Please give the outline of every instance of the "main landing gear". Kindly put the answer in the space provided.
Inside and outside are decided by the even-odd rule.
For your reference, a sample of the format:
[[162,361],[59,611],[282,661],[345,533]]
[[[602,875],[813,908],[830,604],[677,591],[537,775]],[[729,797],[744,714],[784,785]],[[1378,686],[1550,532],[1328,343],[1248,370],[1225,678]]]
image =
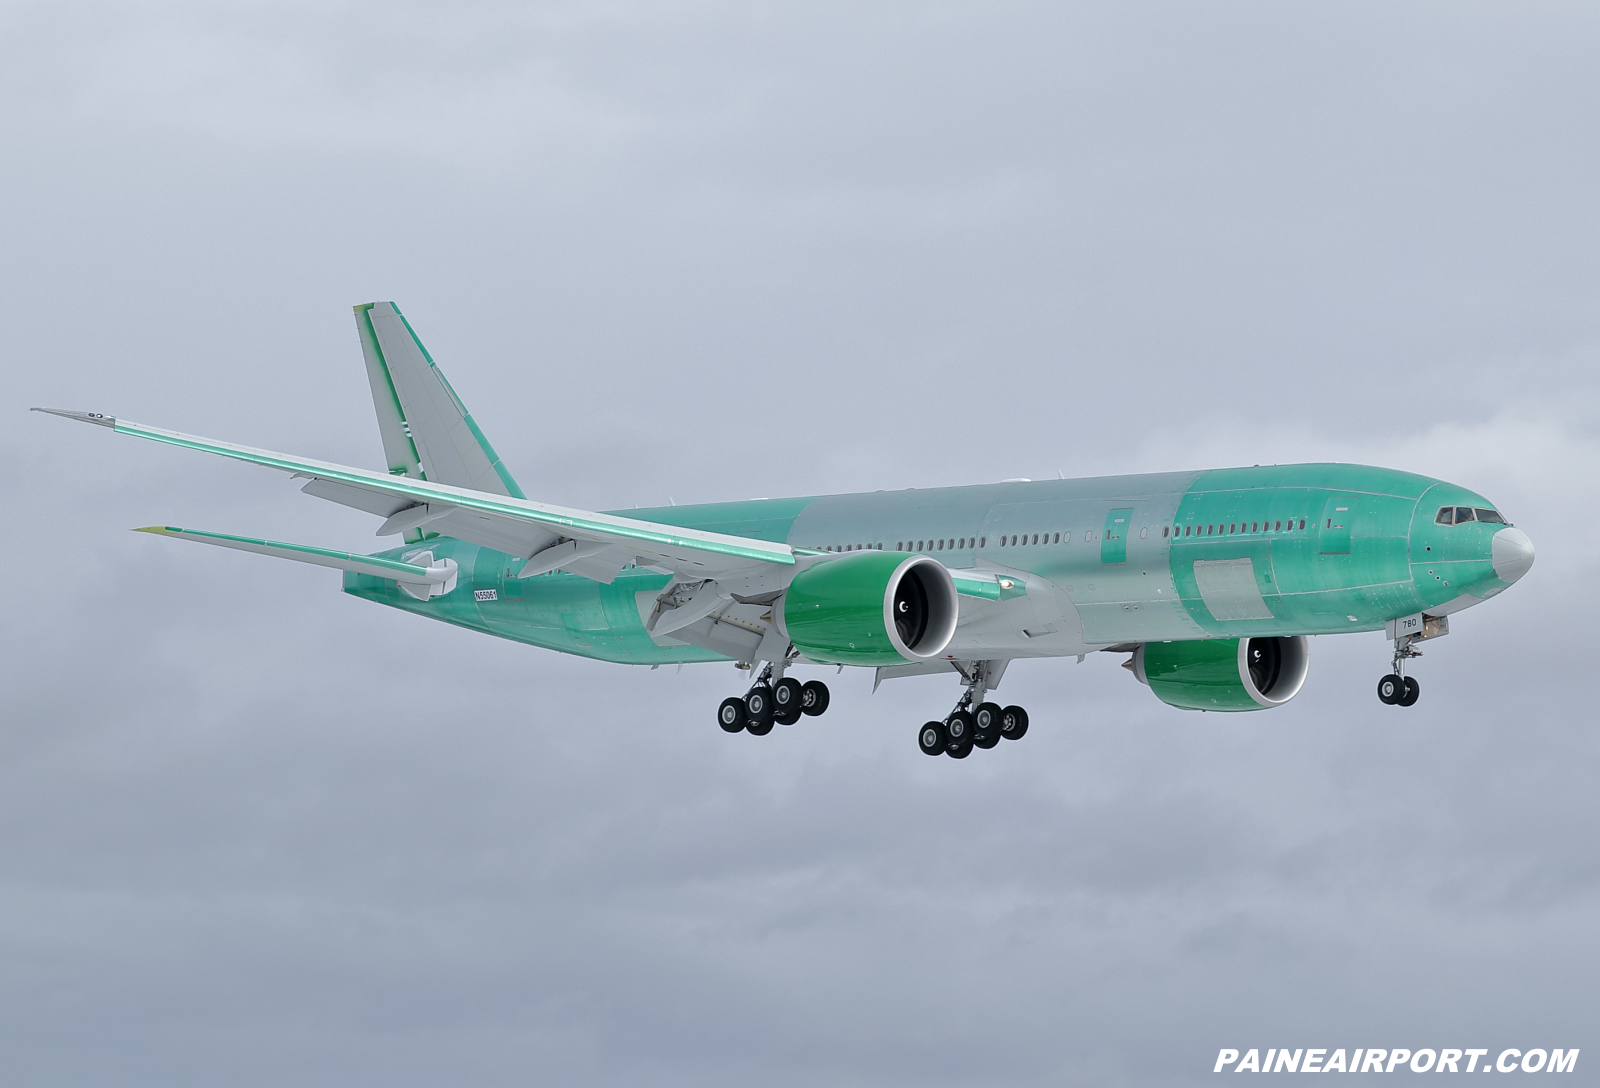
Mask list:
[[1027,712],[1020,706],[1002,706],[984,700],[988,684],[985,663],[980,663],[968,679],[966,690],[950,714],[942,721],[928,721],[918,732],[919,747],[926,755],[935,756],[945,754],[957,759],[965,759],[975,748],[992,749],[1003,739],[1018,740],[1026,734],[1029,722]]
[[769,662],[744,697],[731,697],[722,701],[717,713],[718,723],[725,732],[747,731],[761,737],[771,732],[775,724],[792,725],[803,716],[816,716],[825,712],[829,703],[829,690],[823,682],[814,680],[803,683],[781,674],[781,666],[778,670],[779,678],[773,682],[774,666]]
[[1420,694],[1420,685],[1415,678],[1405,676],[1405,662],[1409,659],[1424,656],[1413,645],[1416,636],[1408,636],[1396,639],[1391,673],[1380,679],[1377,688],[1378,697],[1383,704],[1410,707],[1418,701]]

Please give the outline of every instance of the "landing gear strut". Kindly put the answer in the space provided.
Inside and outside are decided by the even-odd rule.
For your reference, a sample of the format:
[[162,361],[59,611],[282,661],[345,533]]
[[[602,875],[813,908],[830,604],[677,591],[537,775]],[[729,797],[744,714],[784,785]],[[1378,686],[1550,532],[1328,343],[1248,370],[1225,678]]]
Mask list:
[[1405,676],[1405,661],[1424,655],[1412,645],[1418,637],[1409,635],[1396,639],[1391,673],[1383,677],[1378,683],[1377,692],[1379,700],[1387,705],[1412,706],[1419,700],[1420,686],[1416,678]]
[[942,721],[928,721],[918,732],[919,749],[929,756],[945,754],[957,759],[965,759],[975,748],[992,749],[1003,739],[1020,739],[1027,731],[1029,717],[1021,706],[1003,706],[983,700],[991,683],[998,681],[998,674],[987,661],[979,661],[970,673],[957,666],[965,682],[965,691],[949,715]]
[[719,725],[724,731],[732,733],[743,731],[759,736],[770,734],[775,724],[792,725],[802,717],[820,715],[827,709],[829,702],[828,688],[820,681],[814,680],[803,683],[782,674],[797,655],[792,655],[782,663],[767,663],[744,697],[729,697],[720,704],[717,715]]

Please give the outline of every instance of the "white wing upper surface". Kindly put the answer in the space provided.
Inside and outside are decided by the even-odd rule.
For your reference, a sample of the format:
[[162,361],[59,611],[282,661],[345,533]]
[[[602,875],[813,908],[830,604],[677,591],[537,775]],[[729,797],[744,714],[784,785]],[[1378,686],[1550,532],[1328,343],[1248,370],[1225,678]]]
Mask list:
[[740,594],[785,586],[794,572],[797,557],[790,545],[633,519],[314,460],[177,432],[95,414],[39,409],[111,428],[117,432],[273,468],[310,480],[305,491],[388,518],[387,526],[412,527],[425,524],[430,530],[529,559],[562,539],[607,546],[584,555],[585,575],[607,582],[623,564],[634,561],[691,579],[718,579]]

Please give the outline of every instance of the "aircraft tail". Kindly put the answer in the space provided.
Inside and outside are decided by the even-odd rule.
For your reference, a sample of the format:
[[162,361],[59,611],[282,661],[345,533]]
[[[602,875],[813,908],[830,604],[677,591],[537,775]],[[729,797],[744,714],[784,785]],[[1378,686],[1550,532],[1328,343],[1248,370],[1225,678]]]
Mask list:
[[392,474],[524,499],[525,495],[401,313],[392,302],[376,302],[353,307],[370,383],[388,468]]

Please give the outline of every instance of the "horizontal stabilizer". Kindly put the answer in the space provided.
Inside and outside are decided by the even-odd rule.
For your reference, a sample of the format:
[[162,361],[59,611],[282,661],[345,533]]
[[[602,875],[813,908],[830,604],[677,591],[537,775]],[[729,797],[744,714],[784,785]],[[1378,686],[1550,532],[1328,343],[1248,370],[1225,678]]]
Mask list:
[[406,593],[421,600],[448,593],[455,588],[458,571],[457,565],[451,558],[435,561],[431,552],[425,551],[411,556],[415,563],[295,544],[166,526],[150,526],[134,530],[148,533],[347,571],[397,581]]

